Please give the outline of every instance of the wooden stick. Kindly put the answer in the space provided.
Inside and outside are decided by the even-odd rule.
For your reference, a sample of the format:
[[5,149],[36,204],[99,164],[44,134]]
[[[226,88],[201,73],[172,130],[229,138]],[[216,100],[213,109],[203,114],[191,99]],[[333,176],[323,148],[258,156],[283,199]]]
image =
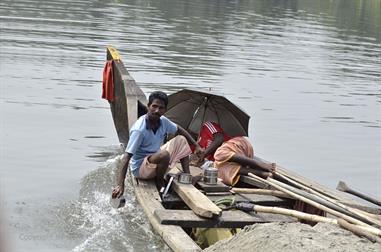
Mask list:
[[364,237],[373,242],[377,242],[381,243],[381,239],[373,234],[370,234],[366,231],[353,224],[351,224],[346,221],[342,219],[338,219],[337,221],[339,226],[340,226],[349,231],[361,237]]
[[[309,179],[284,168],[277,165],[276,170],[276,174],[281,174],[286,176],[316,190],[323,194],[333,198],[338,199],[342,201],[355,203],[355,201],[354,201],[348,197],[344,197],[343,195],[340,195],[335,191],[325,187]],[[254,159],[259,162],[270,163],[270,162],[260,158],[254,155]]]
[[322,205],[338,212],[356,219],[367,224],[373,224],[373,222],[369,220],[347,210],[322,198],[304,191],[300,189],[293,187],[289,185],[273,179],[269,178],[268,181],[269,181],[276,184],[289,191],[308,199],[313,201],[314,202]]
[[260,189],[248,188],[233,188],[230,190],[234,193],[240,193],[251,194],[268,195],[285,198],[292,198],[287,194],[277,190]]
[[366,227],[374,228],[373,227],[365,223],[347,215],[341,213],[323,205],[315,202],[315,201],[308,199],[282,187],[277,184],[267,180],[261,178],[249,172],[249,176],[253,176],[261,181],[270,185],[277,189],[286,193],[293,197],[313,206],[318,208],[340,218],[342,218],[348,221],[349,222],[363,226],[368,226]]
[[277,176],[298,187],[327,201],[349,212],[351,216],[362,219],[366,220],[367,223],[376,225],[381,228],[381,221],[360,210],[349,207],[341,203],[336,200],[326,196],[318,192],[313,189],[303,185],[287,177],[280,174],[277,174]]
[[380,230],[373,228],[368,228],[364,226],[360,226],[352,224],[349,223],[342,219],[336,220],[338,219],[329,218],[317,215],[311,214],[306,213],[295,210],[293,210],[277,207],[270,207],[257,205],[253,205],[253,211],[260,212],[278,214],[280,214],[294,217],[300,219],[316,222],[330,223],[332,224],[339,225],[339,220],[340,220],[344,221],[350,225],[356,230],[362,231],[361,232],[369,235],[369,233],[373,235],[380,236],[381,236],[381,230]]
[[254,211],[267,213],[280,214],[294,217],[299,219],[316,222],[322,222],[326,223],[337,224],[337,220],[332,218],[329,218],[317,215],[310,214],[302,212],[295,210],[288,209],[277,207],[270,207],[264,206],[254,205],[253,209]]
[[354,190],[348,187],[346,183],[342,181],[339,181],[339,182],[336,189],[340,191],[346,192],[361,198],[365,200],[370,202],[379,206],[381,206],[381,201],[378,200],[372,197],[368,196],[364,194]]

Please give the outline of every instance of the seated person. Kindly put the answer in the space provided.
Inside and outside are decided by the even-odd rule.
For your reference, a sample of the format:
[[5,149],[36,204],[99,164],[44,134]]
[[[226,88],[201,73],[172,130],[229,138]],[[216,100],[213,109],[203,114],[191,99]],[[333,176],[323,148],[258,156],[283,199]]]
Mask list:
[[[148,112],[137,120],[130,129],[130,137],[123,158],[124,163],[118,175],[118,185],[112,190],[112,198],[118,198],[122,196],[124,192],[124,183],[128,166],[130,166],[133,176],[143,179],[150,179],[155,178],[159,189],[164,185],[164,176],[169,167],[180,161],[184,172],[189,173],[189,154],[192,152],[188,143],[192,144],[196,146],[196,154],[201,149],[197,142],[192,138],[190,134],[181,127],[162,115],[166,112],[168,102],[168,98],[166,94],[157,90],[149,96],[148,106]],[[168,141],[166,144],[162,145],[165,139],[168,134],[181,134]]]
[[198,142],[203,151],[197,153],[198,161],[199,164],[204,161],[204,157],[214,162],[214,167],[218,169],[218,175],[226,185],[234,185],[238,182],[240,173],[246,175],[250,172],[265,178],[271,175],[271,173],[275,172],[276,167],[276,163],[264,163],[255,159],[252,145],[250,143],[246,138],[241,136],[232,138],[227,135],[217,123],[211,122],[205,122],[200,131],[200,135]]

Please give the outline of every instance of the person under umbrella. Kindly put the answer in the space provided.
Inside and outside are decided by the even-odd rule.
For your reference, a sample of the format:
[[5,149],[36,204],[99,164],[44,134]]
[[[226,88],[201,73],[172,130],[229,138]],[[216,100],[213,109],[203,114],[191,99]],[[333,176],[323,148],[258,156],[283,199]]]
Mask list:
[[[151,93],[147,106],[148,110],[147,114],[143,115],[135,122],[130,131],[130,135],[123,159],[124,163],[118,175],[117,185],[112,192],[112,198],[120,198],[124,192],[124,183],[128,166],[130,165],[131,171],[134,176],[141,179],[150,179],[155,178],[159,189],[164,185],[164,176],[169,167],[173,166],[176,162],[180,161],[184,172],[189,173],[189,154],[191,154],[191,150],[188,144],[192,144],[196,146],[196,153],[202,150],[197,142],[192,138],[190,134],[181,127],[164,116],[168,103],[168,98],[166,94],[160,91]],[[168,134],[180,134],[163,145],[165,139]]]
[[196,153],[196,163],[201,164],[205,158],[211,161],[214,161],[214,165],[218,170],[218,175],[226,185],[235,185],[238,181],[241,174],[246,175],[250,172],[265,178],[272,175],[276,169],[276,163],[265,163],[254,159],[254,154],[252,145],[245,137],[239,136],[231,138],[223,130],[218,123],[208,121],[203,124],[200,131],[198,142],[202,149],[203,150]]

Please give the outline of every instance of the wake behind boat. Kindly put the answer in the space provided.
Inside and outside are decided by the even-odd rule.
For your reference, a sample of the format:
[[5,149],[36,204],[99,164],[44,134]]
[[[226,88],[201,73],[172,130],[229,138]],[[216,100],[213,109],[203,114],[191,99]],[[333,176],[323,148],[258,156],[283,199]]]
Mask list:
[[[141,205],[154,229],[173,251],[199,251],[203,248],[220,239],[229,237],[240,228],[256,223],[281,222],[296,222],[303,220],[310,223],[323,222],[338,224],[360,235],[378,238],[381,234],[380,209],[362,205],[341,193],[330,189],[281,167],[277,166],[277,171],[273,178],[263,179],[253,174],[246,176],[241,176],[238,184],[234,187],[230,187],[220,182],[210,183],[199,181],[194,185],[187,183],[181,183],[183,178],[171,177],[171,184],[164,193],[165,197],[161,196],[158,191],[154,180],[145,180],[137,179],[131,176],[136,197]],[[116,48],[107,47],[107,57],[110,75],[113,81],[105,84],[113,86],[109,98],[112,115],[120,143],[126,146],[129,138],[129,130],[138,117],[146,113],[147,98],[126,69]],[[185,121],[186,113],[175,109],[167,117],[178,123]],[[210,96],[201,92],[182,90],[169,97],[169,103],[176,107],[175,99],[179,99],[178,93],[189,93]],[[205,171],[197,167],[191,167],[191,175],[196,176],[205,176]],[[237,124],[232,130],[236,130],[237,134],[242,134],[245,129]],[[265,159],[255,158],[259,161],[268,163]],[[192,129],[198,128],[201,122]],[[181,171],[174,169],[174,173]]]

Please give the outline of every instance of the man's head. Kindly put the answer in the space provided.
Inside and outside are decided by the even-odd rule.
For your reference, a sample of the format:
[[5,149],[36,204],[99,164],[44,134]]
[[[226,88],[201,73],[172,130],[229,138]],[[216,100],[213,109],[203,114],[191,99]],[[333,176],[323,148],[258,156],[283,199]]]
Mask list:
[[148,109],[148,115],[150,120],[158,120],[166,111],[166,110],[168,103],[168,99],[167,95],[163,92],[159,91],[156,91],[150,94],[148,104],[147,103]]
[[150,106],[152,102],[156,99],[158,99],[162,101],[164,103],[165,107],[166,108],[168,104],[168,97],[164,92],[160,91],[154,91],[156,92],[152,92],[149,96],[148,107]]

